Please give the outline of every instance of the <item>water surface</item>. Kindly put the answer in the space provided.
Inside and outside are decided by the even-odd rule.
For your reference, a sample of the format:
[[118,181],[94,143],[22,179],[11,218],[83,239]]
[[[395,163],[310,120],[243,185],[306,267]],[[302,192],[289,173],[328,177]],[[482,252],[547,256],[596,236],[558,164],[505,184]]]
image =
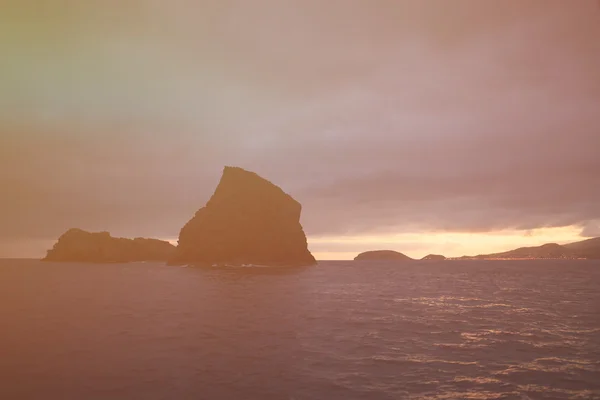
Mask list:
[[360,262],[323,262],[316,268],[285,270],[207,270],[148,263],[97,265],[45,263],[28,260],[0,260],[0,399],[126,400],[181,399],[344,399],[600,399],[600,261],[459,261],[402,263]]

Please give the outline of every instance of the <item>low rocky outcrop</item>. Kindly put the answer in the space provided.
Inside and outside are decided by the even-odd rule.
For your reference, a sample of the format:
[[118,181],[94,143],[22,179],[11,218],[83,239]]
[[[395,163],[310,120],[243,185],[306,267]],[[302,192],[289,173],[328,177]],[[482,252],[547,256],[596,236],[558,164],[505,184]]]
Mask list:
[[422,260],[437,261],[442,261],[447,259],[445,256],[441,255],[434,254],[430,254],[422,258]]
[[238,167],[225,167],[220,181],[214,193],[205,206],[199,209],[191,220],[181,229],[176,254],[169,264],[216,265],[241,265],[248,264],[266,266],[295,266],[314,265],[316,261],[308,249],[306,237],[300,222],[301,204],[274,184],[254,173]]
[[48,251],[44,261],[69,262],[112,263],[118,263],[144,261],[168,261],[173,255],[176,247],[168,242],[155,239],[138,238],[132,239],[112,237],[108,232],[89,232],[79,229],[70,229],[60,237],[52,249]]
[[399,252],[390,250],[376,250],[374,251],[369,251],[361,253],[354,258],[354,260],[359,261],[376,261],[380,260],[401,261],[412,261],[413,259]]

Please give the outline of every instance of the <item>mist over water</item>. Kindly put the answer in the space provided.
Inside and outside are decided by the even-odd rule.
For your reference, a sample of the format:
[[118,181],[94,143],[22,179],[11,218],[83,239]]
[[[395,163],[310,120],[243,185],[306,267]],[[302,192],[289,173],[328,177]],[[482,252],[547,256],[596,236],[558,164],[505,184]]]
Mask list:
[[600,261],[474,261],[418,262],[399,264],[380,262],[322,262],[315,268],[282,270],[207,270],[165,266],[158,263],[95,265],[47,263],[25,260],[0,260],[0,399],[296,399],[600,399]]

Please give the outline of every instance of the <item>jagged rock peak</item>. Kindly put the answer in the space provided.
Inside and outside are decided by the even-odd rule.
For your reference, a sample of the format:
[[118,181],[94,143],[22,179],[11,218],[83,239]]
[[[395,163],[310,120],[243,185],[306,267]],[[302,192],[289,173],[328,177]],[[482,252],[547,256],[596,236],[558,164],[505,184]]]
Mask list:
[[249,264],[273,266],[304,265],[315,265],[315,260],[307,247],[306,237],[300,223],[301,204],[279,187],[255,173],[238,167],[226,166],[216,190],[204,207],[200,208],[189,222],[181,229],[177,251],[171,264],[199,264],[203,265],[224,264]]

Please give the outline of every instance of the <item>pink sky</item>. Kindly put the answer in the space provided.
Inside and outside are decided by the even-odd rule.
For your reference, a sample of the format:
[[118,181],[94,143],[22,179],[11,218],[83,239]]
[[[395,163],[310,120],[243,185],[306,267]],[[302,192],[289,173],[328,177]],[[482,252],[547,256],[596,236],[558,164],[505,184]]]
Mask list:
[[40,256],[62,232],[71,227],[109,231],[116,235],[176,238],[180,228],[211,195],[224,165],[237,165],[256,172],[278,184],[303,204],[302,222],[317,258],[348,258],[358,251],[388,247],[417,257],[435,251],[450,255],[473,254],[550,241],[564,242],[600,234],[600,10],[597,0],[343,1],[91,1],[81,2],[8,0],[0,16],[0,40],[5,60],[0,66],[0,256]]

